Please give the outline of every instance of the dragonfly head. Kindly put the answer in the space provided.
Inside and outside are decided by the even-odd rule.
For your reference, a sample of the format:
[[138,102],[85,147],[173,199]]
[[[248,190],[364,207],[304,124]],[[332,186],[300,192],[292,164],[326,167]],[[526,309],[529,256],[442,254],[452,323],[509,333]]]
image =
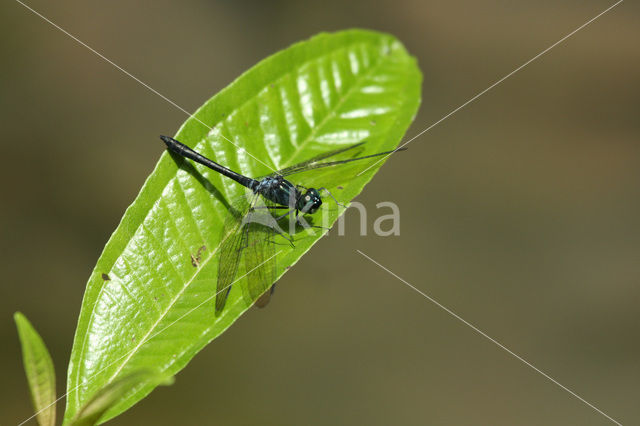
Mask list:
[[312,214],[316,212],[322,204],[321,198],[317,190],[313,188],[309,188],[297,201],[296,205],[296,209],[304,213]]

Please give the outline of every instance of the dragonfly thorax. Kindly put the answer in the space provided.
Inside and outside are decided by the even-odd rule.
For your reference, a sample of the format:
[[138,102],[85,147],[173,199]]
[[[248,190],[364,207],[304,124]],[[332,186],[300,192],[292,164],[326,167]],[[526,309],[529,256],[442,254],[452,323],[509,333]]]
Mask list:
[[290,207],[303,213],[313,214],[319,208],[322,203],[321,198],[317,190],[313,188],[309,188],[303,193],[293,184],[281,176],[272,176],[260,180],[253,192],[261,194],[264,198],[282,206]]

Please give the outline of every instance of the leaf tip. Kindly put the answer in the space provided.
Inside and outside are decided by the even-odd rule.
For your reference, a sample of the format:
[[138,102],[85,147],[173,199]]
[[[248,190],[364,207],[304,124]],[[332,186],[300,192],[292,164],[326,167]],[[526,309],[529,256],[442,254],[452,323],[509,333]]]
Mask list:
[[18,324],[21,322],[27,321],[25,316],[20,311],[16,311],[13,316],[14,320],[15,323]]
[[55,426],[56,410],[55,372],[51,357],[42,339],[25,315],[20,312],[15,312],[14,317],[22,350],[23,364],[29,387],[38,423],[42,426]]

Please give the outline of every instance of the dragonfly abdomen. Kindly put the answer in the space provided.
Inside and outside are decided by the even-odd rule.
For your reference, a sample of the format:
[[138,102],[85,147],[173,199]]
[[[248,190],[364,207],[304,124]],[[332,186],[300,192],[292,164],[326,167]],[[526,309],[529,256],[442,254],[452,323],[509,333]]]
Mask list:
[[165,143],[169,150],[174,152],[180,155],[212,169],[223,175],[232,179],[242,185],[254,191],[255,191],[259,184],[256,180],[240,174],[233,171],[207,158],[180,142],[172,138],[165,136],[159,136]]

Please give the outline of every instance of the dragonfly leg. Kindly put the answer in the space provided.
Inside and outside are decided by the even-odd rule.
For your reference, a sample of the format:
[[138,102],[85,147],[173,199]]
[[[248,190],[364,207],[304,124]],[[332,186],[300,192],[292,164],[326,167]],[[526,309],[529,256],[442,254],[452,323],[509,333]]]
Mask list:
[[289,209],[289,207],[285,206],[255,206],[251,208],[254,209]]
[[324,187],[317,188],[318,191],[326,191],[326,192],[334,201],[337,205],[342,207],[344,208],[348,208],[345,205],[337,201],[337,200],[333,195],[328,189]]
[[[293,248],[295,248],[295,244],[293,243],[293,239],[288,237],[284,234],[279,234],[288,241],[289,245]],[[270,243],[277,245],[285,245],[287,244],[281,243],[279,243],[275,241],[270,239],[269,242]]]
[[[276,231],[277,233],[288,241],[290,246],[293,248],[295,248],[295,246],[293,242],[293,238],[292,238],[284,233],[285,232],[280,232]],[[274,244],[276,244],[280,245],[282,244],[275,241],[269,240]]]
[[290,214],[291,212],[295,210],[296,212],[298,211],[294,208],[295,209],[289,209],[289,207],[281,206],[275,206],[273,207],[280,208],[285,208],[290,210],[286,213],[276,218],[275,217],[276,221],[278,221],[284,218]]
[[300,211],[296,210],[296,223],[303,227],[304,228],[317,228],[322,229],[329,230],[330,228],[317,225],[309,225],[305,220],[304,223],[300,222],[300,217],[299,215]]

